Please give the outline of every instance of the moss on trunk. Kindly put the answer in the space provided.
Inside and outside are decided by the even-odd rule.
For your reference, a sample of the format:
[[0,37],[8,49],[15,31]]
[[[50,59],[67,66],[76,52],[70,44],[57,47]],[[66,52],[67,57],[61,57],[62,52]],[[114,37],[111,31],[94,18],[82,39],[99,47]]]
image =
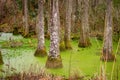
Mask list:
[[0,65],[4,63],[2,58],[1,51],[0,52]]
[[64,41],[61,41],[60,44],[59,49],[60,47],[60,51],[64,51],[65,50],[65,46]]
[[34,56],[40,57],[38,56],[43,57],[47,56],[47,53],[45,47],[41,49],[37,48],[37,50],[35,52]]
[[72,48],[70,40],[65,40],[65,48],[71,50],[69,49],[73,49]]
[[46,64],[46,68],[62,68],[63,67],[62,62],[61,56],[60,55],[56,58],[51,57],[53,56],[48,56],[48,57]]

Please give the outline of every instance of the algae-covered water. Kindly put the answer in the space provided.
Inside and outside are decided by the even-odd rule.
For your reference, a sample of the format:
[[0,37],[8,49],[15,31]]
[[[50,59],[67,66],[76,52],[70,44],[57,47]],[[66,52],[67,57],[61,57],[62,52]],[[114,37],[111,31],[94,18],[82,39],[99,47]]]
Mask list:
[[[6,34],[4,33],[2,33],[0,37],[0,49],[1,49],[4,62],[4,64],[2,65],[0,65],[0,76],[2,77],[6,77],[4,76],[9,75],[21,72],[35,72],[39,73],[40,68],[41,69],[45,69],[46,71],[46,72],[67,77],[75,73],[82,75],[89,76],[91,76],[99,74],[101,70],[100,70],[102,65],[106,63],[100,61],[100,53],[102,49],[102,41],[95,40],[97,39],[95,38],[91,38],[92,45],[91,47],[83,48],[78,48],[78,40],[76,40],[72,41],[72,45],[73,49],[71,50],[62,51],[60,54],[61,54],[63,64],[63,68],[61,69],[46,69],[45,66],[46,61],[47,57],[42,58],[38,57],[34,57],[34,53],[36,49],[37,43],[37,39],[35,38],[26,38],[26,39],[19,35],[17,36],[13,36],[11,33],[7,34],[7,38],[6,36],[5,38]],[[116,76],[120,76],[120,57],[118,54],[117,57],[115,64],[115,67],[113,73],[113,79],[116,79]],[[109,62],[107,63],[106,64],[106,74],[110,80],[112,70],[113,62]],[[10,40],[10,38],[17,43],[23,43],[20,45],[15,47],[11,47],[9,42]],[[49,51],[49,47],[50,41],[46,39],[46,47],[48,53]],[[116,52],[117,44],[115,41],[113,44],[113,47],[114,53]],[[120,80],[120,78],[118,79]]]

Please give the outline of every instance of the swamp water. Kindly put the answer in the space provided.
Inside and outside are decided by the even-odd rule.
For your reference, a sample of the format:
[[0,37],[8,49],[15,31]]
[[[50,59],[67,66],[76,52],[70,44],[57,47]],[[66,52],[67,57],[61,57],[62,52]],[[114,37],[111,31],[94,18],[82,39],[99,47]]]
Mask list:
[[[9,44],[10,41],[22,42],[23,38],[21,35],[15,36],[11,33],[0,33],[0,50],[1,50],[4,63],[3,65],[0,65],[0,76],[1,76],[5,77],[3,76],[14,74],[20,72],[32,72],[32,71],[36,72],[42,67],[44,67],[44,65],[39,65],[40,61],[39,63],[39,59],[33,56],[35,49],[35,47],[33,46],[26,45],[30,43],[28,41],[24,42],[24,40],[22,45],[17,47],[11,48]],[[13,45],[14,45],[18,44],[14,42]],[[44,57],[43,61],[45,59]]]
[[[88,48],[79,48],[77,47],[78,43],[78,41],[72,41],[73,50],[68,50],[61,52],[61,55],[63,64],[63,68],[61,69],[45,69],[45,65],[47,57],[44,58],[34,57],[34,53],[36,49],[37,43],[37,39],[35,38],[30,38],[26,39],[21,36],[22,35],[15,36],[11,33],[0,33],[0,50],[1,48],[4,64],[2,65],[0,65],[0,76],[5,77],[6,75],[10,75],[15,73],[24,72],[28,72],[26,73],[32,72],[39,73],[41,69],[44,70],[44,69],[49,72],[56,75],[60,75],[63,76],[68,77],[70,73],[75,74],[73,73],[77,74],[80,73],[80,75],[91,76],[98,74],[99,74],[100,70],[100,67],[102,63],[100,60],[100,49],[102,49],[102,41],[96,42],[97,41],[93,38],[91,38],[92,46]],[[115,64],[115,68],[113,73],[113,77],[116,78],[117,75],[120,76],[120,70],[117,69],[120,69],[120,57],[118,54],[117,56],[116,62]],[[108,62],[106,67],[107,67],[106,73],[110,80],[112,70],[113,62]],[[22,42],[22,45],[15,47],[6,46],[7,44],[9,45],[10,38],[14,43],[14,41],[20,43]],[[50,42],[49,40],[45,40],[46,44],[47,52],[49,51],[49,46]],[[113,44],[114,52],[115,54],[117,43],[115,43]],[[97,45],[99,42],[99,46]],[[115,73],[119,72],[118,73],[118,74]],[[72,56],[71,58],[69,57]]]

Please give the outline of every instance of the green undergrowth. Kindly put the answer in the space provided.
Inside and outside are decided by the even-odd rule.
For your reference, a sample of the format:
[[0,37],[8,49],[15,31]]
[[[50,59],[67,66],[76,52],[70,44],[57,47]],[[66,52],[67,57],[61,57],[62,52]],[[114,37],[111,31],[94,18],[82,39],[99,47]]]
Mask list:
[[[40,68],[44,68],[46,69],[46,72],[56,75],[58,75],[68,77],[73,74],[77,72],[81,74],[80,75],[88,76],[92,76],[95,74],[97,74],[97,76],[100,72],[101,66],[105,64],[106,64],[107,70],[106,68],[106,73],[108,77],[108,79],[110,79],[112,70],[113,62],[111,62],[105,63],[100,61],[100,54],[102,50],[102,41],[96,40],[96,38],[92,38],[90,39],[91,43],[92,43],[90,47],[84,48],[79,48],[78,45],[78,41],[80,40],[73,40],[72,43],[72,50],[69,50],[61,51],[61,55],[63,66],[63,68],[59,69],[47,69],[45,68],[45,64],[47,59],[47,57],[42,58],[40,57],[34,57],[34,53],[37,47],[37,39],[32,38],[29,38],[25,39],[17,40],[23,42],[23,44],[22,46],[13,48],[9,47],[4,47],[4,45],[3,44],[7,43],[5,42],[1,42],[2,51],[3,59],[5,64],[0,66],[0,70],[1,70],[5,71],[1,73],[0,72],[1,76],[9,75],[15,73],[17,73],[23,71],[27,72],[31,71],[38,72],[38,71]],[[115,64],[115,67],[113,75],[114,80],[115,78],[115,77],[119,75],[120,77],[120,70],[119,71],[118,69],[120,69],[120,56],[118,54],[117,57]],[[46,40],[46,46],[47,54],[49,51],[50,44],[49,40]],[[113,44],[113,48],[114,54],[116,51],[117,44],[115,41]],[[13,68],[16,70],[13,72],[9,71]],[[118,74],[116,74],[117,72],[117,69],[118,71]]]

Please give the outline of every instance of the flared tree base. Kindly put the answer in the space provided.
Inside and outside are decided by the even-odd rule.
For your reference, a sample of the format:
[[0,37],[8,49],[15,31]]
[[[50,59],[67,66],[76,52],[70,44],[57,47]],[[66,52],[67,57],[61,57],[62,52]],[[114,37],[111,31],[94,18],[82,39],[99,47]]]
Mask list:
[[62,62],[62,60],[60,56],[59,56],[56,58],[54,58],[50,56],[49,55],[46,63],[46,68],[62,68],[63,67]]
[[73,49],[72,48],[71,44],[69,40],[66,40],[65,43],[65,48],[69,50]]
[[64,51],[65,50],[65,46],[64,41],[61,41],[60,44],[59,49],[60,47],[60,51]]
[[112,61],[116,60],[116,58],[114,54],[103,53],[103,54],[100,59],[103,61],[111,62]]
[[1,50],[0,52],[0,65],[3,64],[4,64],[1,53]]
[[85,42],[80,41],[78,45],[78,47],[83,47],[83,48],[91,46],[91,44],[89,40]]
[[39,57],[43,57],[47,56],[47,53],[45,48],[41,48],[43,49],[37,49],[35,52],[34,56]]

